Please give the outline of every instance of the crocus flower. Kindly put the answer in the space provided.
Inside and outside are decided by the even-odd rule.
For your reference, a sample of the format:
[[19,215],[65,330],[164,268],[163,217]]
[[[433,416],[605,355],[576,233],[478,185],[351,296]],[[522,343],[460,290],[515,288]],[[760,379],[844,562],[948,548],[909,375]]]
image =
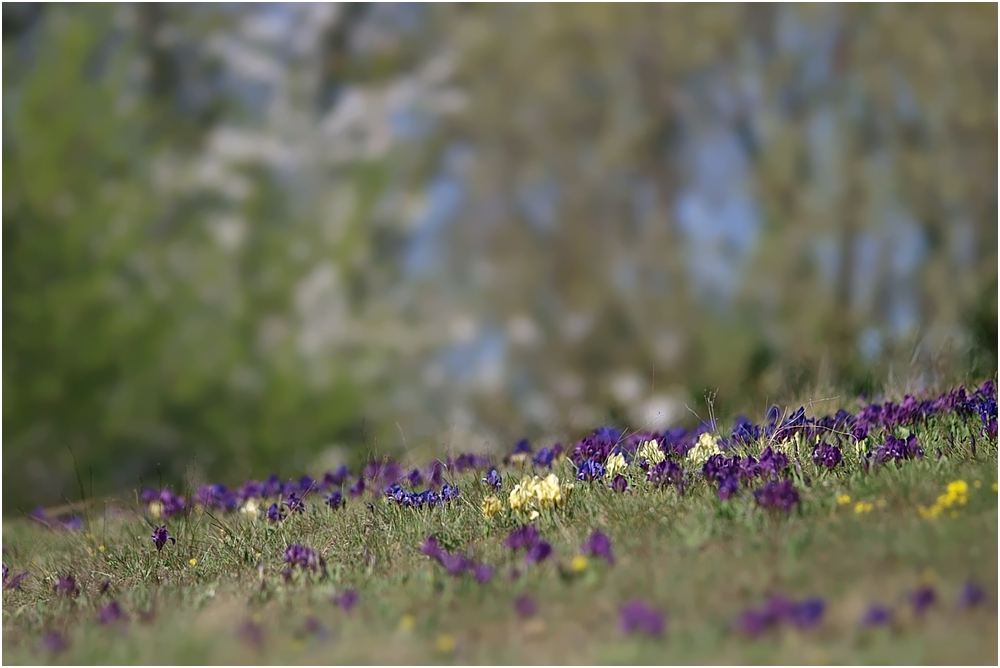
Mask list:
[[75,579],[72,575],[66,576],[59,575],[53,587],[54,592],[59,595],[69,597],[75,597],[79,595],[80,591]]
[[164,545],[169,541],[172,543],[176,543],[176,539],[170,536],[165,525],[154,528],[151,538],[158,552],[161,551]]
[[334,598],[334,602],[342,609],[349,614],[359,600],[359,593],[355,590],[351,590],[346,590],[337,594]]
[[523,618],[528,618],[534,616],[537,611],[537,605],[534,599],[527,595],[523,595],[515,600],[514,605],[516,611],[519,616]]
[[127,617],[116,600],[112,600],[107,604],[101,607],[99,611],[99,622],[103,625],[109,625],[121,621],[127,620]]
[[290,492],[287,497],[285,504],[289,511],[295,513],[304,513],[305,509],[303,500],[295,492]]
[[488,473],[482,480],[483,483],[493,487],[496,490],[500,490],[502,483],[502,475],[495,469],[491,469]]
[[986,597],[984,589],[977,584],[970,581],[963,586],[958,598],[958,607],[965,609],[975,607],[982,603]]
[[655,637],[662,635],[665,624],[664,615],[640,601],[634,600],[623,605],[620,611],[620,627],[623,633],[630,634],[642,632]]
[[529,563],[539,563],[547,558],[551,555],[552,549],[551,545],[544,541],[539,541],[529,548],[525,556],[525,560]]
[[881,626],[887,624],[891,621],[891,611],[883,606],[877,604],[873,604],[869,608],[862,619],[861,624],[867,627],[872,627]]
[[583,547],[585,553],[590,556],[603,558],[612,566],[615,562],[611,542],[609,537],[601,531],[594,531],[587,540]]

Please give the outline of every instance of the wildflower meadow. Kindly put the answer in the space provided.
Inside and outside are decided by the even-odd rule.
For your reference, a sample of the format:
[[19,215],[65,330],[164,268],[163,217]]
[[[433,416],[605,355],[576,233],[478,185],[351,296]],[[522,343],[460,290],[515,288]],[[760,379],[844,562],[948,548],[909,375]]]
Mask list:
[[58,514],[39,511],[3,526],[3,649],[6,663],[553,664],[610,663],[995,663],[997,659],[997,395],[993,379],[973,389],[959,387],[938,396],[841,405],[835,412],[773,406],[759,420],[706,418],[696,428],[649,432],[602,426],[573,443],[537,448],[525,439],[495,455],[458,453],[427,463],[373,457],[364,468],[181,489],[146,487],[129,499],[91,503]]

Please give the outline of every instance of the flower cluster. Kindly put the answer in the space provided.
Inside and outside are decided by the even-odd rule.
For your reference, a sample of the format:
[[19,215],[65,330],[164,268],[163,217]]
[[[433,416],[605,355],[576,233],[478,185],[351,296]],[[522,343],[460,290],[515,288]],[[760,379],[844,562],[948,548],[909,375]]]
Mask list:
[[757,636],[770,629],[785,623],[790,623],[799,628],[811,628],[820,622],[825,610],[825,603],[821,598],[815,597],[808,598],[800,602],[795,602],[783,596],[774,596],[767,603],[760,607],[747,610],[738,618],[736,625],[739,630],[751,636]]
[[926,519],[934,519],[947,510],[951,510],[954,516],[957,507],[961,507],[966,505],[968,500],[968,486],[966,482],[962,480],[957,480],[948,484],[946,493],[938,496],[934,504],[929,507],[920,506],[918,510],[921,516]]
[[385,492],[386,498],[393,501],[400,506],[419,509],[426,507],[441,506],[454,500],[460,495],[457,487],[447,484],[443,485],[439,494],[430,489],[420,492],[412,492],[397,484],[392,484]]
[[486,563],[478,563],[461,553],[451,553],[441,547],[436,537],[430,535],[420,548],[420,553],[431,558],[444,567],[449,574],[456,577],[465,574],[471,575],[478,583],[484,584],[493,578],[494,568]]
[[505,541],[505,546],[514,551],[525,550],[525,560],[529,563],[538,563],[548,558],[552,552],[552,548],[549,543],[541,539],[540,535],[534,525],[529,524],[512,530]]
[[536,519],[542,510],[546,510],[563,507],[571,492],[572,488],[571,484],[560,485],[559,479],[554,473],[550,473],[544,479],[537,476],[528,479],[524,479],[517,483],[509,494],[508,501],[511,509],[520,515],[527,517],[529,521]]
[[771,480],[753,493],[758,505],[765,509],[784,510],[787,514],[799,503],[799,495],[790,479],[780,481]]
[[296,568],[303,572],[314,572],[321,571],[325,573],[326,569],[325,562],[312,548],[299,544],[292,544],[287,546],[283,556],[283,562],[288,565],[283,572],[284,578],[289,579]]

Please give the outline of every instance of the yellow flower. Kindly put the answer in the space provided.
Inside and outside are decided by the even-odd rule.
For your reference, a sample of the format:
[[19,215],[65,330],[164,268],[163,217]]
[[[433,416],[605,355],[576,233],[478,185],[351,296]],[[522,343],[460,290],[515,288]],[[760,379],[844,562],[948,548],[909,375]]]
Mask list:
[[197,564],[197,559],[193,558],[192,557],[189,561],[190,566],[196,566]]
[[609,456],[605,464],[605,477],[612,479],[627,468],[627,463],[624,457],[621,453],[616,453]]
[[665,454],[660,450],[656,440],[650,440],[642,443],[637,451],[637,458],[647,460],[652,466],[665,460]]
[[863,514],[870,513],[874,507],[872,503],[860,501],[855,504],[854,511],[857,514]]
[[963,480],[957,480],[948,484],[947,490],[949,494],[953,494],[957,496],[962,495],[966,495],[968,492],[968,484]]
[[998,492],[998,483],[994,482],[991,486],[992,491],[997,492]]
[[576,573],[583,572],[587,568],[589,561],[587,557],[583,555],[576,555],[571,561],[570,566],[570,570]]
[[240,509],[240,512],[244,514],[255,515],[257,514],[259,507],[258,501],[254,498],[249,498],[243,505]]
[[401,617],[399,624],[399,628],[401,631],[408,632],[412,631],[415,627],[416,623],[415,617],[411,614],[406,614]]
[[851,501],[851,497],[846,494],[842,494],[837,497],[837,505],[848,505]]
[[709,459],[713,454],[722,454],[718,446],[718,438],[707,432],[702,434],[696,444],[687,454],[687,459],[695,463],[703,463]]
[[435,646],[438,652],[445,654],[451,654],[456,649],[456,639],[451,634],[439,634],[435,641]]
[[100,545],[98,548],[98,549],[100,552],[104,552],[106,549],[104,545]]
[[155,500],[149,503],[148,508],[151,514],[155,518],[160,518],[163,510],[163,504],[159,500]]
[[489,519],[502,511],[503,505],[499,498],[493,495],[491,495],[484,498],[481,504],[481,510],[484,516]]
[[976,490],[977,489],[981,488],[982,484],[980,480],[975,480],[973,484],[973,486]]

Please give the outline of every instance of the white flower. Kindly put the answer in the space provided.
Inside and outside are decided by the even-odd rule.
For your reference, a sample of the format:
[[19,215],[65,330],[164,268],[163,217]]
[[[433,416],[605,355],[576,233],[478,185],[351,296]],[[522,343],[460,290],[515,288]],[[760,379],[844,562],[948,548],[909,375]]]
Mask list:
[[722,453],[718,446],[718,438],[707,432],[702,434],[696,444],[687,454],[687,459],[696,463],[704,463],[713,455]]
[[614,478],[619,473],[623,471],[628,467],[624,457],[621,453],[616,453],[609,456],[604,467],[606,471],[605,476],[610,479]]
[[644,459],[652,465],[657,464],[665,460],[665,455],[660,449],[656,440],[642,442],[637,452],[638,459]]

